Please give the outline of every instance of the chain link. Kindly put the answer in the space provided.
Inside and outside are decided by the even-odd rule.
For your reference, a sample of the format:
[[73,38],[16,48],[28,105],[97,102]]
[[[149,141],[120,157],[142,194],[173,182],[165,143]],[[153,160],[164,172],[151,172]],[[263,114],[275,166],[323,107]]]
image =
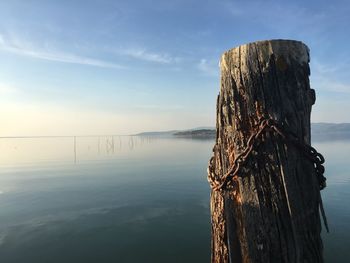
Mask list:
[[318,153],[316,149],[298,139],[298,137],[291,132],[287,132],[283,123],[279,123],[271,118],[261,118],[253,133],[251,135],[248,140],[247,144],[243,151],[234,157],[233,165],[229,169],[222,177],[218,178],[217,177],[214,170],[214,158],[212,157],[209,162],[208,175],[208,181],[210,184],[212,189],[218,191],[223,190],[231,180],[236,180],[239,172],[248,158],[253,152],[257,152],[256,148],[262,143],[262,136],[272,132],[279,137],[280,137],[285,144],[292,144],[300,150],[314,165],[315,170],[320,190],[324,189],[326,186],[326,179],[323,174],[325,170],[324,165],[325,160],[322,154]]

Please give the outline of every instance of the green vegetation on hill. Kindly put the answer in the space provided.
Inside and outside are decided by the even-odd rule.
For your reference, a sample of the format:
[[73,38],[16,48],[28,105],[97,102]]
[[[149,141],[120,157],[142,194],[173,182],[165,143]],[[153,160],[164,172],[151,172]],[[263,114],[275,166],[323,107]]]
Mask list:
[[201,138],[215,138],[216,132],[214,129],[202,129],[198,130],[193,130],[177,132],[173,134],[174,136],[181,137]]

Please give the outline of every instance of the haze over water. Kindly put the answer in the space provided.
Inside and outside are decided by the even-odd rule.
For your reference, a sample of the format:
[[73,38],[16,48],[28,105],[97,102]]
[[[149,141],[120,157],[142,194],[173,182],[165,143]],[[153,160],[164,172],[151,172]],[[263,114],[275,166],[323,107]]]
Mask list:
[[[213,140],[199,140],[127,136],[101,137],[70,137],[46,138],[18,138],[0,139],[0,262],[184,262],[209,262],[210,254],[210,232],[209,189],[206,179],[206,168],[213,144]],[[313,144],[326,158],[326,173],[328,186],[322,193],[330,227],[330,234],[323,234],[326,262],[346,262],[350,255],[347,244],[350,239],[350,209],[348,202],[350,195],[349,168],[347,164],[347,155],[350,150],[350,141],[322,141]]]

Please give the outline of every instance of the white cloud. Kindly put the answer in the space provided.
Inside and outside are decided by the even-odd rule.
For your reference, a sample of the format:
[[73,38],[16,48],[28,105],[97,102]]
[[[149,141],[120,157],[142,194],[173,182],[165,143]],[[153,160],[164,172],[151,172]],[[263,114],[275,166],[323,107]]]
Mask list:
[[162,52],[151,52],[144,48],[129,48],[123,49],[121,48],[117,50],[113,50],[113,52],[119,55],[126,56],[135,59],[151,62],[162,64],[168,64],[177,63],[181,61],[181,58],[172,56],[170,54]]
[[317,90],[332,91],[330,92],[341,93],[345,93],[350,94],[350,83],[344,83],[332,78],[333,77],[327,76],[318,76],[312,79],[312,84],[311,86]]
[[335,92],[338,93],[345,93],[350,94],[350,83],[343,79],[339,77],[339,72],[347,72],[349,67],[348,65],[344,64],[333,64],[323,63],[317,60],[315,60],[311,65],[312,72],[311,77],[312,86],[316,89]]
[[0,93],[1,95],[6,94],[12,94],[17,92],[18,90],[17,88],[11,85],[4,83],[0,83]]
[[206,59],[202,58],[204,59],[201,59],[197,66],[199,70],[209,75],[213,76],[217,76],[219,72],[219,70],[218,63],[214,61],[210,61],[210,62]]
[[156,53],[148,52],[143,49],[129,49],[122,52],[125,55],[130,56],[134,58],[152,62],[154,62],[166,64],[170,63],[174,60],[167,54]]
[[316,59],[313,59],[311,62],[311,66],[310,64],[312,71],[313,71],[317,74],[332,74],[337,72],[341,70],[342,69],[340,68],[345,66],[344,62],[343,64],[338,63],[336,64],[331,64],[323,63]]
[[40,49],[32,47],[29,43],[24,43],[26,42],[15,40],[17,41],[12,41],[4,38],[4,36],[0,34],[0,50],[11,53],[23,56],[31,57],[39,59],[66,63],[93,66],[107,68],[113,68],[118,69],[125,68],[124,66],[114,63],[97,59],[81,56],[75,54],[58,51],[54,51],[45,49]]
[[[107,68],[123,69],[127,67],[116,63],[98,59],[82,56],[76,54],[60,51],[53,49],[47,44],[40,48],[34,45],[29,41],[21,39],[15,34],[10,34],[4,35],[0,34],[0,51],[3,51],[23,56],[31,57],[45,60],[61,62],[65,63],[86,65]],[[170,54],[163,52],[152,52],[144,48],[135,47],[137,48],[113,49],[107,49],[106,51],[112,54],[124,56],[135,59],[150,62],[162,64],[175,64],[180,62],[182,58],[171,56]]]

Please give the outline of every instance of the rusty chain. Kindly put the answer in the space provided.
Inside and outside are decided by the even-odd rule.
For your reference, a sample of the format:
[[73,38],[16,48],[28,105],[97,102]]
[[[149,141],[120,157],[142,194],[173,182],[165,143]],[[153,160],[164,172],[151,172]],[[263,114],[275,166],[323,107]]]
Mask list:
[[324,189],[326,186],[326,179],[323,174],[325,170],[324,165],[325,160],[322,154],[318,153],[315,148],[303,142],[295,135],[291,131],[286,132],[285,125],[270,118],[261,118],[255,130],[249,138],[246,147],[234,159],[233,164],[227,172],[220,178],[216,178],[215,173],[213,170],[213,158],[209,161],[208,176],[208,180],[213,190],[220,191],[226,187],[230,180],[234,180],[237,179],[239,171],[252,153],[257,151],[255,149],[261,142],[261,137],[265,134],[272,132],[283,140],[284,143],[290,143],[297,147],[302,152],[305,154],[306,158],[312,162],[314,166],[320,190]]

